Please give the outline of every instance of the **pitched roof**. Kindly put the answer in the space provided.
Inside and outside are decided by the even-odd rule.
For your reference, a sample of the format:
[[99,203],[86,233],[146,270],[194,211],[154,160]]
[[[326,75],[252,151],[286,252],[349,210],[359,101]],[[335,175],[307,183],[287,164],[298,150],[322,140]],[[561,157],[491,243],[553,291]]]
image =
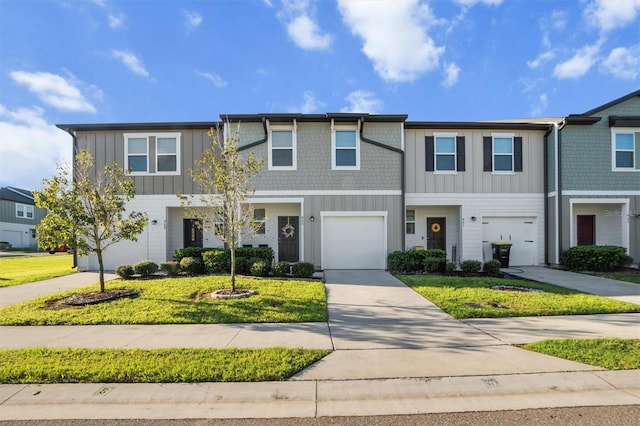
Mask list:
[[635,91],[607,103],[597,107],[584,113],[578,115],[587,116],[592,115],[609,108],[618,104],[626,101],[635,97],[640,97],[640,90]]
[[28,190],[12,187],[9,186],[0,188],[0,199],[5,200],[12,201],[24,204],[34,205],[34,200],[32,192]]

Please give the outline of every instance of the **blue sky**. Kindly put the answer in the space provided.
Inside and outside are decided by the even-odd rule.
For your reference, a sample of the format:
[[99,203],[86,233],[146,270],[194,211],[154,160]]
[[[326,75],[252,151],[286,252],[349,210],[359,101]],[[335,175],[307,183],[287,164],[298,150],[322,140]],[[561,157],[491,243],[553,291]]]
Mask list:
[[470,121],[511,118],[561,116],[583,112],[640,88],[640,0],[214,0],[187,1],[97,0],[0,0],[0,186],[11,185],[29,189],[40,188],[42,179],[55,173],[55,164],[71,160],[71,137],[54,126],[59,123],[151,122],[168,121],[214,121],[223,113],[298,112],[306,113],[351,112],[406,114],[414,121]]

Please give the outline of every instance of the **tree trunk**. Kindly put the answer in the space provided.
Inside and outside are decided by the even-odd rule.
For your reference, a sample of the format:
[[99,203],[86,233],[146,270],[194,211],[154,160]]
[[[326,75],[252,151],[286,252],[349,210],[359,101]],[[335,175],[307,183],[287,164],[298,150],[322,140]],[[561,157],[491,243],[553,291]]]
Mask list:
[[235,292],[235,244],[232,244],[230,248],[231,258],[231,266],[230,264],[231,272],[231,284],[232,292]]
[[105,292],[104,270],[102,254],[102,250],[96,250],[96,254],[98,259],[99,267],[99,272],[100,290],[101,292]]

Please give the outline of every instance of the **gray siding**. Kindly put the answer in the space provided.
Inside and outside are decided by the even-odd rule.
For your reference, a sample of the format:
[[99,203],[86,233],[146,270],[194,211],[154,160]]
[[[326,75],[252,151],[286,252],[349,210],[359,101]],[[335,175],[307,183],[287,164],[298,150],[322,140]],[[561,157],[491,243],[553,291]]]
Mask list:
[[547,152],[546,159],[548,167],[547,168],[547,191],[550,192],[556,191],[555,161],[556,157],[555,153],[556,145],[556,141],[555,134],[552,130],[547,137]]
[[46,210],[34,207],[34,218],[32,219],[20,218],[16,216],[16,202],[7,200],[0,200],[0,222],[10,223],[17,224],[30,225],[34,227],[39,224],[39,223],[46,214]]
[[[544,131],[476,130],[454,129],[410,129],[406,132],[406,193],[540,193],[544,191],[543,178],[543,153]],[[425,136],[441,133],[454,133],[465,138],[466,171],[453,174],[440,174],[425,171]],[[493,133],[512,133],[523,138],[523,171],[508,175],[495,174],[483,171],[483,136],[489,136]]]
[[[594,115],[602,117],[599,122],[590,126],[567,125],[561,132],[562,164],[562,190],[588,190],[592,191],[603,190],[621,190],[636,191],[640,189],[640,169],[636,172],[612,172],[612,136],[608,118],[611,115],[640,116],[640,98],[635,97]],[[636,152],[636,161],[640,161],[639,153]]]

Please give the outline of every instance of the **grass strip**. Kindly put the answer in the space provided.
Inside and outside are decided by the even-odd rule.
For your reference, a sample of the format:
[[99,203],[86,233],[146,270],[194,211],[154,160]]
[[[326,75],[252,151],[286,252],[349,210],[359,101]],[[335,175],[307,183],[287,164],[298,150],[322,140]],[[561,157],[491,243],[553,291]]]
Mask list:
[[0,258],[0,288],[38,281],[76,273],[76,269],[72,269],[73,257],[65,253],[52,255],[24,256],[19,256]]
[[612,370],[627,370],[640,368],[640,339],[599,338],[597,339],[551,339],[524,345],[523,348],[529,350],[565,359],[579,362]]
[[227,323],[275,323],[327,321],[328,316],[324,284],[319,281],[264,279],[238,277],[237,287],[257,290],[258,294],[245,299],[227,300],[214,300],[206,296],[213,290],[229,287],[229,276],[199,276],[201,277],[121,281],[107,281],[107,289],[141,289],[141,296],[131,299],[125,298],[109,302],[72,308],[56,309],[47,308],[46,301],[80,293],[99,290],[97,285],[46,296],[0,309],[0,325],[78,325],[109,324],[204,324]]
[[628,282],[638,284],[640,284],[640,270],[635,272],[610,272],[601,274],[603,277],[616,280]]
[[0,351],[0,383],[8,384],[27,383],[126,383],[237,382],[280,381],[288,378],[327,355],[331,351],[281,347],[260,349],[157,349],[153,350],[133,349],[129,350],[117,349],[57,349],[35,348]]
[[[472,318],[486,318],[536,316],[571,315],[640,312],[640,305],[620,301],[599,296],[586,294],[562,287],[516,279],[493,277],[466,277],[427,275],[401,275],[397,277],[417,292],[457,319]],[[526,292],[495,290],[490,288],[494,286],[514,286],[541,290],[544,292]]]

